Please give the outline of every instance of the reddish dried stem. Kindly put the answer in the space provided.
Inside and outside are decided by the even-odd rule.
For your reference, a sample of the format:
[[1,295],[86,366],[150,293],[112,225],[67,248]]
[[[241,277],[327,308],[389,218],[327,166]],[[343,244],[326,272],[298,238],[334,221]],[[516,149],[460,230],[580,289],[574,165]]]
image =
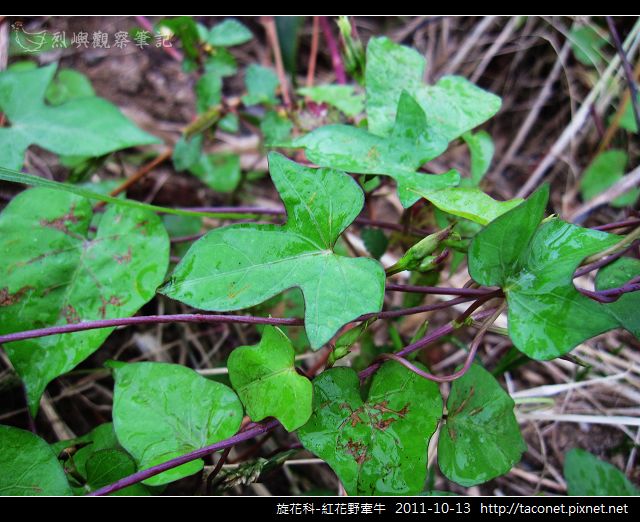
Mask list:
[[327,16],[321,16],[319,20],[330,54],[334,71],[335,73],[337,84],[346,84],[347,82],[345,69],[338,47],[337,43],[334,37]]

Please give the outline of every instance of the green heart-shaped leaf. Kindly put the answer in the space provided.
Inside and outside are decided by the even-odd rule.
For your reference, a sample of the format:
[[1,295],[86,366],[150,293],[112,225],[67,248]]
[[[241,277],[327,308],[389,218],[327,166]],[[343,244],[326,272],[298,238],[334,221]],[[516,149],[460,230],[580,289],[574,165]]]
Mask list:
[[[91,205],[85,198],[59,191],[37,188],[22,192],[11,201],[0,215],[0,256],[4,261],[0,266],[0,334],[90,320],[129,317],[153,297],[167,270],[169,253],[168,236],[159,218],[149,211],[127,207],[109,206],[101,217],[96,234],[89,229],[93,216]],[[43,390],[52,379],[70,370],[96,350],[108,336],[113,329],[98,329],[39,338],[5,344],[5,349],[16,370],[24,380],[32,413],[36,413]]]
[[[238,431],[243,415],[242,405],[233,390],[222,384],[202,377],[192,370],[183,366],[163,363],[144,362],[132,364],[113,363],[116,383],[114,395],[113,420],[115,431],[120,444],[136,459],[140,469],[145,469],[230,437]],[[143,482],[148,485],[161,485],[196,473],[204,466],[201,458],[164,472]]]
[[[403,206],[408,207],[423,197],[443,211],[471,220],[484,225],[520,203],[520,199],[503,202],[496,201],[475,187],[455,187],[461,178],[455,169],[438,176],[417,172],[417,168],[446,151],[448,143],[440,134],[428,127],[424,111],[411,96],[404,91],[400,97],[396,121],[389,136],[379,136],[360,128],[346,125],[330,125],[321,127],[294,141],[295,146],[305,147],[307,158],[320,165],[356,173],[386,175],[396,179],[398,186],[398,195]],[[477,150],[474,146],[476,163],[481,163]],[[476,165],[476,169],[482,169],[486,165]]]
[[362,400],[358,374],[350,368],[336,368],[325,371],[314,380],[313,413],[308,423],[298,430],[300,440],[304,447],[326,461],[338,475],[348,494],[386,494],[407,495],[421,493],[426,477],[427,448],[442,413],[442,401],[437,385],[433,382],[426,380],[395,362],[386,362],[374,375],[366,402]]
[[237,20],[232,18],[228,18],[212,27],[208,32],[207,41],[210,45],[214,46],[229,47],[243,44],[250,40],[253,36],[251,32],[247,27]]
[[72,492],[62,467],[58,461],[55,454],[46,442],[32,433],[13,427],[0,425],[0,496],[16,495],[21,496],[46,495],[71,495]]
[[202,309],[223,311],[240,309],[256,305],[292,287],[299,287],[304,294],[306,332],[312,347],[317,349],[330,340],[340,327],[362,314],[379,311],[382,306],[385,276],[381,265],[372,259],[343,257],[334,253],[334,246],[340,234],[357,216],[363,205],[363,194],[355,181],[343,173],[327,169],[313,169],[301,166],[276,153],[270,153],[269,160],[272,179],[287,209],[287,222],[284,226],[243,224],[219,228],[210,232],[194,244],[176,268],[169,283],[161,290],[165,295]]
[[261,104],[270,105],[277,105],[278,101],[276,95],[276,91],[279,85],[279,80],[276,72],[269,68],[256,64],[252,64],[247,67],[245,75],[245,82],[248,93],[241,99],[246,106]]
[[544,186],[520,205],[496,219],[476,235],[469,248],[469,271],[475,281],[486,286],[497,285],[502,287],[507,297],[509,322],[509,334],[515,346],[529,357],[546,360],[563,355],[585,340],[614,328],[627,326],[610,313],[611,305],[604,305],[582,295],[573,285],[573,274],[582,260],[615,244],[620,240],[619,236],[580,227],[553,218],[540,225],[548,198],[548,187]]
[[564,465],[564,474],[567,484],[568,494],[572,496],[635,496],[640,495],[640,490],[633,485],[622,472],[612,465],[599,459],[585,450],[574,448],[567,453]]
[[[387,38],[371,38],[367,47],[366,98],[368,130],[344,125],[330,125],[319,128],[293,142],[295,146],[304,147],[310,160],[322,166],[340,169],[355,173],[385,175],[397,180],[399,197],[403,206],[409,207],[422,197],[448,212],[483,224],[490,221],[484,213],[488,207],[490,216],[496,216],[512,207],[503,206],[485,195],[466,193],[455,198],[456,189],[450,188],[444,193],[432,199],[431,194],[458,184],[460,175],[454,170],[437,176],[416,172],[422,165],[443,153],[450,142],[487,120],[499,110],[501,103],[500,98],[477,87],[463,78],[452,76],[442,78],[435,86],[423,85],[425,59],[415,50],[396,44]],[[493,154],[493,146],[486,132],[468,136],[473,153],[474,180],[477,184],[486,170]],[[464,206],[470,199],[475,207]]]
[[501,387],[492,375],[479,365],[474,364],[463,377],[453,382],[447,405],[448,416],[446,422],[441,430],[438,445],[438,463],[444,475],[451,480],[465,487],[483,483],[508,472],[520,459],[521,455],[526,449],[526,445],[521,435],[514,413],[514,401]]
[[74,99],[57,106],[49,106],[44,103],[45,93],[56,72],[56,63],[38,69],[22,71],[5,71],[0,74],[0,109],[8,118],[11,123],[10,128],[0,128],[0,165],[12,169],[22,168],[25,150],[33,143],[57,154],[75,156],[99,156],[131,146],[159,143],[158,139],[142,131],[132,123],[114,106],[102,98],[92,96]]
[[242,401],[251,420],[258,421],[271,416],[277,418],[289,432],[303,425],[311,415],[313,386],[309,380],[297,373],[294,363],[295,352],[290,341],[282,331],[272,326],[266,326],[263,331],[262,338],[259,344],[254,346],[244,346],[234,349],[227,362],[231,383]]

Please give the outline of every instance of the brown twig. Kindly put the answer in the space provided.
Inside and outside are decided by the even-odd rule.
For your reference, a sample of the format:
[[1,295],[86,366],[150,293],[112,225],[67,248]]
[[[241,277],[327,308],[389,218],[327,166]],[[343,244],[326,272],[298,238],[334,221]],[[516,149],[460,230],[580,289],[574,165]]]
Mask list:
[[314,83],[319,41],[319,16],[314,16],[313,19],[312,35],[308,69],[306,81],[306,87],[311,88]]
[[114,197],[127,190],[159,165],[170,158],[173,153],[173,148],[168,148],[154,159],[136,171],[133,175],[120,185],[110,192],[110,195]]
[[292,102],[289,90],[289,83],[284,68],[277,30],[273,16],[263,16],[261,22],[265,29],[266,34],[273,51],[277,74],[280,82],[283,100],[286,108],[289,109],[292,107]]
[[[166,150],[151,161],[140,168],[134,174],[113,190],[110,193],[111,196],[116,196],[125,191],[136,183],[159,165],[171,157],[173,153],[173,149],[169,148]],[[102,208],[107,204],[104,201],[100,201],[93,206],[94,210],[98,210]]]

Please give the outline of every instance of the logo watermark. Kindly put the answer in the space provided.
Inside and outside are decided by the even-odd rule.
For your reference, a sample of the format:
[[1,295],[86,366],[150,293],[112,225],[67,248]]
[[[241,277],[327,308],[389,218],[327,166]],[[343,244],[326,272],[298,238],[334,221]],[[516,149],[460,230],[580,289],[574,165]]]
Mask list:
[[72,32],[67,35],[67,31],[52,31],[48,30],[34,31],[28,31],[20,20],[11,25],[12,31],[12,40],[19,49],[28,54],[33,54],[58,49],[77,48],[92,49],[125,49],[131,45],[142,50],[149,46],[162,47],[173,47],[171,39],[173,35],[169,33],[155,33],[142,29],[136,29],[130,32],[120,30],[113,33],[105,32],[100,30],[91,32],[83,31]]

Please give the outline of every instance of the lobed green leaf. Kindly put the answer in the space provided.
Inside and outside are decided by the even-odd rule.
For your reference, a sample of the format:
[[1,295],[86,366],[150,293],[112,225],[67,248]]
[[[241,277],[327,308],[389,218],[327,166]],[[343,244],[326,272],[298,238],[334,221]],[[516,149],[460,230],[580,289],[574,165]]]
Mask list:
[[256,305],[292,287],[299,287],[304,295],[306,332],[313,349],[320,348],[345,324],[362,314],[376,312],[381,309],[384,292],[384,272],[380,264],[372,259],[344,257],[333,252],[339,236],[358,214],[363,206],[363,195],[356,182],[343,173],[328,169],[310,169],[297,164],[276,153],[270,153],[269,158],[271,176],[285,205],[288,218],[285,226],[242,224],[215,229],[196,242],[177,266],[170,280],[160,291],[166,295],[200,309],[221,311],[236,310]]
[[14,170],[22,167],[26,150],[32,143],[59,155],[84,156],[99,156],[132,146],[160,143],[158,139],[141,130],[132,123],[114,106],[102,98],[94,97],[75,98],[58,106],[49,106],[44,103],[44,96],[56,72],[56,63],[38,69],[21,71],[5,71],[0,73],[0,109],[7,117],[11,124],[9,128],[0,128],[0,165]]
[[276,417],[288,431],[294,431],[308,421],[311,414],[312,402],[312,384],[308,379],[297,373],[294,363],[295,353],[291,342],[283,332],[276,327],[265,326],[260,343],[254,346],[243,346],[235,348],[228,359],[227,364],[232,385],[238,394],[250,418],[256,422],[268,417]]

